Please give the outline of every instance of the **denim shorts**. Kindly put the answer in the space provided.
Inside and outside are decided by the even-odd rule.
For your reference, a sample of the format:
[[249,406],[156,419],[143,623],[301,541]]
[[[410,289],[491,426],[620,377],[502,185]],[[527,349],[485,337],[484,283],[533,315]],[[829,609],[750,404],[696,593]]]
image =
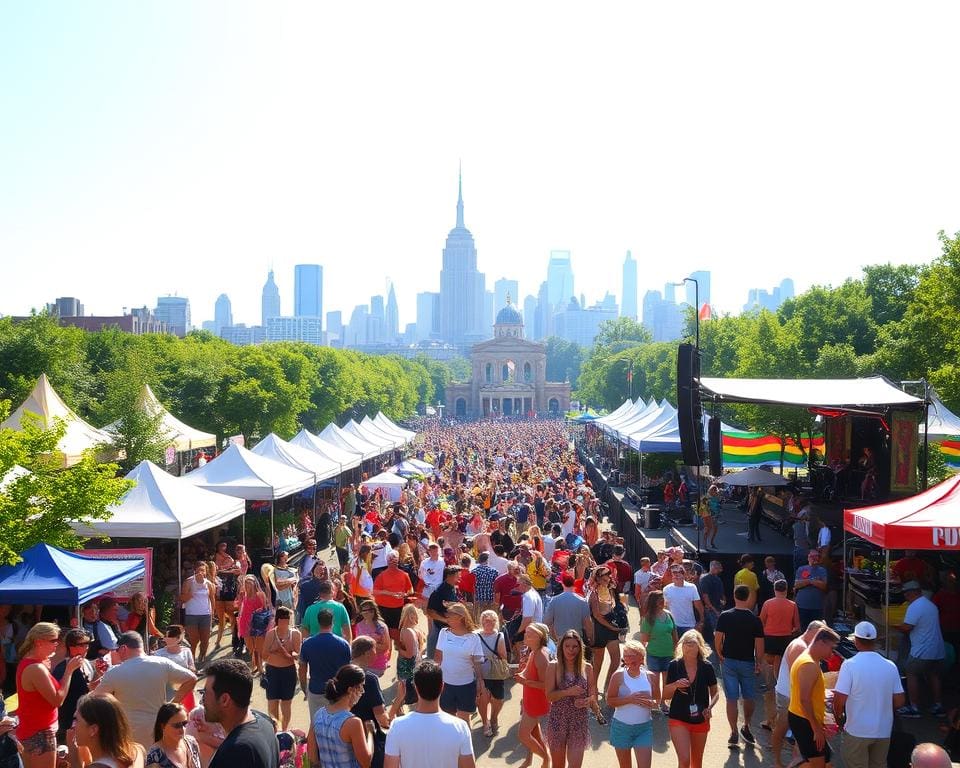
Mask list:
[[755,698],[756,673],[754,661],[744,661],[725,658],[722,663],[722,678],[725,697],[729,701],[740,699],[751,700]]
[[647,669],[653,672],[662,673],[667,672],[669,665],[674,659],[671,657],[667,657],[648,655],[646,661]]
[[454,715],[457,711],[471,713],[476,712],[477,706],[476,698],[477,694],[477,686],[475,681],[462,685],[444,685],[440,697],[440,706],[443,711]]
[[652,720],[638,724],[625,724],[614,717],[611,722],[610,737],[610,743],[616,749],[648,748],[652,747],[653,739],[653,725]]

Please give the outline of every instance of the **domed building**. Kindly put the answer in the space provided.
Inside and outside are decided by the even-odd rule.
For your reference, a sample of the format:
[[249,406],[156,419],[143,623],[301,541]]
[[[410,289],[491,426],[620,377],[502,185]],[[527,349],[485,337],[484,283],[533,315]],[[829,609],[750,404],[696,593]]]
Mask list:
[[523,318],[512,304],[508,295],[506,305],[498,312],[493,329],[493,338],[473,345],[470,355],[473,379],[466,383],[449,384],[446,388],[446,407],[448,415],[467,418],[507,416],[518,417],[564,413],[570,406],[570,385],[566,382],[546,382],[546,354],[545,345],[525,340]]

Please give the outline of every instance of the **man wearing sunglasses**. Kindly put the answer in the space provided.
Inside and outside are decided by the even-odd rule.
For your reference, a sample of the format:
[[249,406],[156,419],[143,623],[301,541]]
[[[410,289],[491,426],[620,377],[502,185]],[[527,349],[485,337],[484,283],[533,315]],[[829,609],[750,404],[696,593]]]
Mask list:
[[[58,743],[66,743],[66,732],[73,724],[77,703],[80,698],[90,692],[90,683],[100,676],[92,662],[84,658],[80,668],[74,671],[68,683],[68,693],[58,711]],[[64,637],[66,656],[51,672],[57,680],[62,680],[68,660],[72,657],[85,657],[92,640],[84,629],[70,629]]]

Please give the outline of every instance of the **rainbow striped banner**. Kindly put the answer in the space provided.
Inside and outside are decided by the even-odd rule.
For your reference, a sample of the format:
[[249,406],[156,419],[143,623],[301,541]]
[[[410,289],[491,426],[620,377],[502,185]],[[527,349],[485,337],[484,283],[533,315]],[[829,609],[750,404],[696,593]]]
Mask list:
[[[780,464],[780,440],[776,436],[758,432],[722,432],[724,467],[744,467],[768,464]],[[783,459],[784,465],[798,467],[804,464],[803,453],[793,440],[788,440]],[[802,444],[808,455],[812,447],[824,455],[825,441],[823,435],[816,435],[811,438],[803,439]],[[958,443],[958,461],[960,461],[960,443]]]
[[960,437],[953,437],[955,438],[946,439],[941,442],[940,451],[947,466],[953,470],[960,470]]

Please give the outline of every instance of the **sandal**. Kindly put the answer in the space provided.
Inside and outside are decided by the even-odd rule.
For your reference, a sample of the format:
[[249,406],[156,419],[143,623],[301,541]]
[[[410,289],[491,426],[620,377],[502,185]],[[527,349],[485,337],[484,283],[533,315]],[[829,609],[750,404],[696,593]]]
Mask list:
[[602,726],[607,724],[607,720],[605,716],[599,711],[595,714],[598,724]]
[[492,727],[488,725],[483,730],[483,736],[490,738],[494,735],[493,729]]
[[765,730],[770,731],[774,729],[768,721],[764,721],[760,723],[760,727]]

